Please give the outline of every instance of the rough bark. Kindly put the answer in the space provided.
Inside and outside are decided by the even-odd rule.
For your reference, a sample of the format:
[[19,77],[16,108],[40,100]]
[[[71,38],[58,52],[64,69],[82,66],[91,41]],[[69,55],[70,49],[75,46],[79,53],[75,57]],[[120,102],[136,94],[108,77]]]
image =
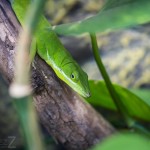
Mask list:
[[[86,102],[74,92],[66,84],[59,80],[51,68],[40,58],[37,55],[34,62],[35,67],[32,70],[32,84],[34,88],[34,103],[39,117],[41,122],[47,130],[56,141],[60,143],[67,149],[72,150],[70,149],[81,150],[86,149],[100,141],[111,134],[115,131],[113,127],[99,114]],[[5,0],[1,0],[0,3],[0,69],[3,74],[9,83],[13,80],[14,59],[15,49],[16,40],[20,26],[15,17],[8,2]]]

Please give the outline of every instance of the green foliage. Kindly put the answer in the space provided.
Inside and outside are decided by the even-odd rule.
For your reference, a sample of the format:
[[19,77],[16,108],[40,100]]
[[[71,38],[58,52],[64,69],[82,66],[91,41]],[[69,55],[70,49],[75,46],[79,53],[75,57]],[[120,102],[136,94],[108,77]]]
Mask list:
[[149,140],[145,137],[139,135],[126,133],[127,134],[118,134],[107,139],[100,144],[99,144],[92,149],[93,150],[149,150],[150,146],[150,140]]
[[149,104],[150,107],[150,90],[146,89],[130,89],[131,93],[132,92],[136,95],[142,99],[148,104]]
[[[28,16],[25,18],[27,18],[24,25],[25,29],[21,31],[19,37],[18,44],[15,51],[17,56],[15,58],[15,66],[14,79],[10,87],[10,94],[13,102],[16,108],[19,118],[24,136],[26,142],[26,146],[28,150],[45,150],[42,138],[40,132],[35,109],[32,102],[33,100],[31,95],[30,82],[30,78],[29,80],[30,74],[28,61],[29,55],[28,57],[27,49],[29,52],[29,49],[31,42],[32,35],[34,34],[35,28],[37,24],[40,17],[39,17],[45,4],[46,0],[37,0],[32,2],[28,10],[22,11],[21,12],[20,6],[27,8],[30,3],[30,1],[28,0],[24,1],[16,0],[11,2],[13,10],[16,8],[19,14],[19,16],[22,16],[22,14]],[[18,90],[15,89],[19,89],[19,92],[15,92],[18,91]]]
[[142,24],[147,22],[150,21],[149,12],[150,5],[150,1],[146,0],[124,0],[120,1],[114,0],[108,0],[106,4],[102,10],[96,15],[87,19],[72,23],[55,26],[55,28],[53,28],[54,31],[60,34],[68,35],[71,34],[93,33],[97,32],[112,31],[115,29],[117,29],[125,27],[133,26],[138,24]]
[[[125,108],[127,113],[131,116],[135,118],[137,118],[141,120],[150,121],[150,106],[148,102],[143,99],[142,99],[134,94],[128,90],[127,89],[115,84],[113,84],[113,85],[121,100]],[[95,81],[91,80],[89,81],[91,92],[91,97],[86,99],[88,102],[95,106],[99,106],[116,111],[117,109],[112,99],[111,98],[106,86],[104,82],[102,81]]]

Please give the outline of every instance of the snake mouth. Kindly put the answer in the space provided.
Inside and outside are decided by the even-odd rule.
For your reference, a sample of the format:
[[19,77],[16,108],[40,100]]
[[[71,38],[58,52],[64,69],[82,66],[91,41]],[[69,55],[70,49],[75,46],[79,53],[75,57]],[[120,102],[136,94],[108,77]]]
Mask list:
[[91,93],[89,92],[87,93],[85,93],[84,96],[85,97],[87,98],[91,96]]
[[83,92],[84,91],[81,92],[77,91],[77,93],[78,93],[83,97],[87,98],[91,96],[91,95],[90,91],[86,92],[85,91]]

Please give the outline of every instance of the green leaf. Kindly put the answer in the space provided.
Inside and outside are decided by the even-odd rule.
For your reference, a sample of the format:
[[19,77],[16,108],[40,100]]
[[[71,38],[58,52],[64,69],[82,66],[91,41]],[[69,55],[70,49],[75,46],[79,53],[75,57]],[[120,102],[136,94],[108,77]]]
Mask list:
[[134,26],[138,24],[142,24],[147,22],[150,21],[150,17],[149,13],[150,7],[150,1],[148,0],[124,0],[120,1],[114,0],[109,0],[104,7],[103,11],[101,11],[96,15],[87,19],[82,20],[77,22],[66,24],[64,24],[53,27],[53,30],[58,33],[66,35],[73,34],[92,33],[108,31],[112,31],[112,30],[121,28],[125,27]]
[[146,138],[142,136],[135,134],[131,134],[128,133],[124,134],[118,134],[110,137],[101,143],[97,145],[93,148],[91,149],[94,150],[149,150],[150,148],[150,140],[149,140]]
[[[150,121],[150,104],[145,101],[131,92],[127,89],[115,84],[112,85],[115,87],[115,88],[128,114],[129,115],[134,118],[141,120]],[[117,109],[113,101],[110,96],[106,86],[104,82],[105,81],[95,81],[91,80],[89,81],[91,92],[91,97],[86,99],[89,103],[95,106],[99,106],[116,111],[117,111]]]
[[148,104],[150,105],[150,90],[146,89],[129,89],[130,91],[142,99]]
[[105,4],[104,5],[100,11],[110,9],[116,7],[123,6],[123,5],[127,4],[131,3],[130,4],[136,1],[132,0],[106,0]]

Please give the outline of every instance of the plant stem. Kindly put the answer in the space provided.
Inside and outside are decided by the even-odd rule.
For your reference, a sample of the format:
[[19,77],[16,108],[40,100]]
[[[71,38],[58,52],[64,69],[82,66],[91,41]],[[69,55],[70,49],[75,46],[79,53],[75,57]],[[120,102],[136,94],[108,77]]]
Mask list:
[[128,126],[132,126],[133,123],[134,125],[134,120],[129,117],[125,108],[123,104],[120,99],[119,95],[118,94],[114,88],[110,79],[107,73],[103,64],[100,56],[99,55],[98,47],[97,43],[96,36],[95,34],[90,34],[92,46],[93,54],[96,61],[98,67],[101,73],[103,78],[104,78],[107,88],[114,102],[117,107],[117,108],[120,113],[124,118]]
[[[30,68],[29,66],[31,62],[30,63],[29,52],[30,48],[33,34],[43,8],[46,0],[37,0],[32,2],[28,11],[27,12],[24,29],[21,32],[19,37],[18,45],[16,48],[15,69],[14,81],[10,87],[10,94],[14,101],[13,101],[16,107],[18,114],[22,127],[26,142],[28,149],[29,150],[44,150],[43,142],[42,140],[37,121],[37,117],[32,101],[30,82]],[[24,6],[19,6],[22,7]]]
[[95,59],[99,69],[101,73],[103,78],[104,78],[107,88],[114,102],[117,107],[118,110],[124,119],[128,127],[134,128],[137,131],[143,133],[148,136],[150,137],[150,132],[147,130],[141,125],[128,115],[125,107],[120,99],[119,95],[118,94],[114,88],[112,83],[107,73],[103,64],[100,56],[99,55],[98,46],[96,38],[96,35],[94,34],[90,34],[92,44],[92,48],[94,56]]
[[43,139],[41,134],[39,130],[39,126],[37,122],[37,116],[35,112],[35,107],[33,105],[32,100],[32,96],[25,96],[27,97],[18,98],[20,99],[15,99],[14,97],[13,102],[18,114],[20,123],[22,127],[23,131],[23,135],[26,143],[25,145],[27,149],[28,150],[44,150],[44,148]]
[[[22,84],[29,84],[29,68],[30,62],[29,53],[31,45],[32,37],[33,34],[36,28],[37,22],[38,24],[39,17],[42,11],[42,9],[46,0],[35,0],[37,1],[33,1],[30,6],[25,19],[25,24],[23,30],[20,34],[18,44],[16,49],[16,53],[15,66],[15,83]],[[20,7],[22,7],[21,5]]]

